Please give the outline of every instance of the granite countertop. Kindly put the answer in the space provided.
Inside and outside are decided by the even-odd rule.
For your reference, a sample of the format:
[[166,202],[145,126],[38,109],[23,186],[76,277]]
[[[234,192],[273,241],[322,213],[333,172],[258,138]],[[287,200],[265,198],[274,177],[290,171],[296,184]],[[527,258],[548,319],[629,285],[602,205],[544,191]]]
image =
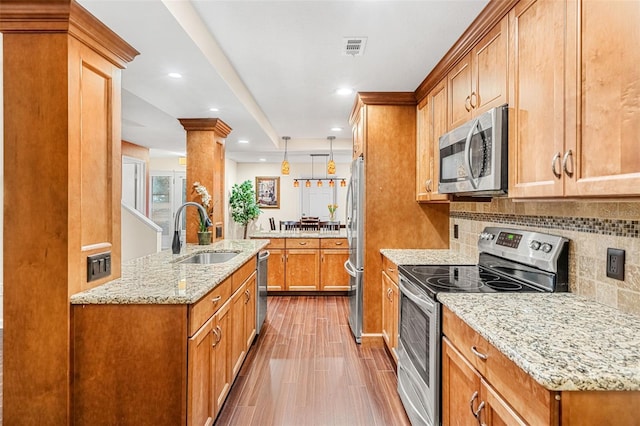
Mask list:
[[[241,266],[269,244],[269,240],[223,240],[207,246],[187,244],[180,254],[173,255],[170,249],[129,261],[123,264],[120,278],[83,292],[72,295],[70,299],[71,304],[190,304],[196,302],[232,274]],[[227,262],[215,264],[181,264],[175,263],[196,253],[213,251],[239,251],[238,255]]]
[[263,239],[276,238],[347,238],[346,229],[341,229],[338,231],[301,231],[297,230],[279,231],[278,230],[272,231],[258,231],[251,234],[249,238],[259,238]]
[[445,305],[540,384],[551,391],[626,390],[640,391],[640,317],[622,312],[571,293],[534,294],[526,293],[467,294],[463,293],[439,293],[437,297]]
[[460,265],[462,264],[473,265],[477,264],[477,259],[472,258],[461,254],[455,251],[447,249],[381,249],[380,252],[391,261],[397,265]]

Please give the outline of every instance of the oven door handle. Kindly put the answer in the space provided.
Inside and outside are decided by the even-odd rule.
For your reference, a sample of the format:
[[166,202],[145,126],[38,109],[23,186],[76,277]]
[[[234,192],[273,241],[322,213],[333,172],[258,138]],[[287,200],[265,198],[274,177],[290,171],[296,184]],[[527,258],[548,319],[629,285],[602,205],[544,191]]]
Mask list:
[[404,282],[404,278],[400,278],[399,283],[399,288],[401,293],[405,296],[411,301],[420,307],[424,310],[432,314],[435,310],[435,306],[434,302],[427,297],[420,297],[420,295],[412,291]]
[[465,142],[464,163],[465,169],[468,179],[471,183],[474,189],[477,189],[476,179],[473,175],[471,164],[471,141],[473,134],[479,123],[479,118],[476,118],[473,123],[467,135]]

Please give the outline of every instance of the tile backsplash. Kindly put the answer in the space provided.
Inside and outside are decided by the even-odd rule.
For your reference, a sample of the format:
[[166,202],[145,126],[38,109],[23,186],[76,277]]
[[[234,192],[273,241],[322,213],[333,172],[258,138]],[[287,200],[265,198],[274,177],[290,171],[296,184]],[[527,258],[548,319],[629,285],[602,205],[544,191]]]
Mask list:
[[[477,236],[485,227],[498,225],[531,230],[564,236],[570,240],[569,259],[569,290],[623,311],[640,315],[640,201],[613,202],[587,201],[519,202],[497,198],[489,202],[453,202],[450,206],[450,248],[477,258]],[[615,280],[606,276],[606,252],[609,247],[625,250],[625,281]],[[453,225],[458,225],[459,238],[454,239]]]

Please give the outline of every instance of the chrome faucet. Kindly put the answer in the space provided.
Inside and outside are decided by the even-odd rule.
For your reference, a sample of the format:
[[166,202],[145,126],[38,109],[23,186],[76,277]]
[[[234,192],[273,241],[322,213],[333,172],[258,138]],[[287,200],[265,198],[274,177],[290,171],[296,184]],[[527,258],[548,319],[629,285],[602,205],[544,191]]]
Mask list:
[[208,216],[206,211],[202,205],[195,202],[186,202],[177,209],[175,217],[174,232],[172,244],[172,250],[173,254],[179,254],[181,250],[180,233],[180,215],[186,206],[196,206],[199,210],[200,218],[201,221],[205,222],[207,227],[212,226],[212,223]]

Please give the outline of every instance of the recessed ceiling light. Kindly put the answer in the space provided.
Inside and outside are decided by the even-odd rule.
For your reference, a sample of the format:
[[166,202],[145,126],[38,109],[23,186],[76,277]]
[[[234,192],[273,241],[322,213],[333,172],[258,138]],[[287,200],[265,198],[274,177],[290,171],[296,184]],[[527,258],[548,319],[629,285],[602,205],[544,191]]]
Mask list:
[[266,159],[264,158],[260,158],[259,161],[262,162],[266,162]]
[[238,143],[241,144],[247,144],[250,142],[247,140],[238,140]]
[[218,112],[219,110],[219,108],[211,107],[213,108],[209,108],[209,111],[214,112]]
[[171,72],[167,74],[169,77],[177,79],[182,78],[182,75],[179,73],[175,72]]
[[344,130],[340,127],[333,127],[329,130],[337,132]]
[[344,87],[336,90],[336,94],[344,96],[350,95],[353,93],[353,89],[345,87]]

